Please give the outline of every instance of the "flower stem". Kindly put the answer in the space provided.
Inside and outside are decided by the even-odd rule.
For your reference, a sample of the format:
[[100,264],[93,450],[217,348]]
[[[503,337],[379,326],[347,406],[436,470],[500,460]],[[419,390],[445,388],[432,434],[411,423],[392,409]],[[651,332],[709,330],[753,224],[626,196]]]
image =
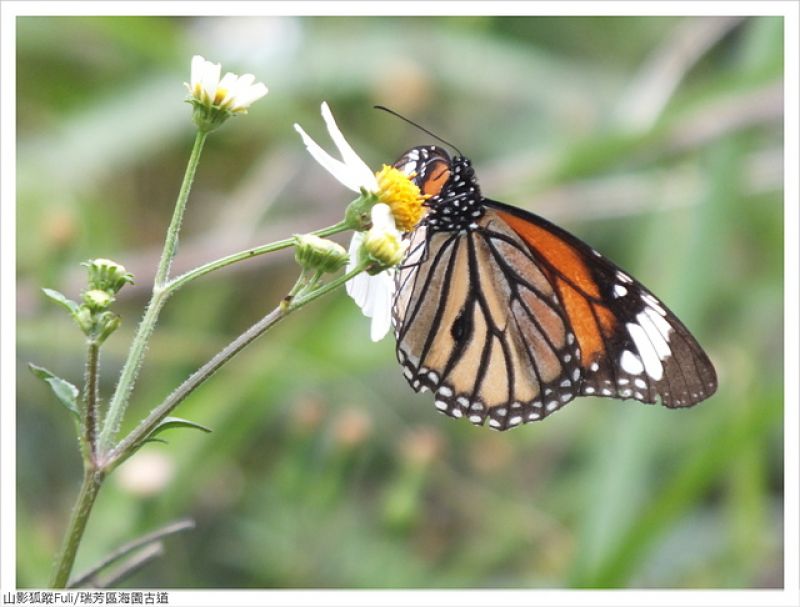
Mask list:
[[157,542],[170,535],[184,531],[194,529],[196,523],[191,519],[183,519],[178,521],[171,523],[155,531],[142,536],[123,545],[114,550],[94,566],[77,577],[70,582],[69,587],[72,588],[81,586],[95,577],[99,572],[128,555],[132,552],[153,543]]
[[304,305],[344,284],[348,280],[365,269],[366,264],[362,264],[342,276],[335,279],[312,292],[298,297],[285,306],[280,305],[240,335],[190,376],[160,404],[132,431],[111,450],[103,464],[106,474],[112,470],[135,452],[142,443],[166,416],[192,392],[239,352],[281,320]]
[[99,347],[95,341],[90,341],[88,347],[84,393],[85,407],[83,425],[87,454],[89,461],[85,463],[91,466],[96,462],[97,454],[97,433],[99,402],[98,397]]
[[70,573],[74,564],[75,557],[84,532],[88,518],[103,480],[103,475],[96,472],[88,467],[84,472],[82,484],[68,524],[61,551],[55,563],[49,586],[57,589],[66,587]]
[[159,288],[164,286],[167,281],[172,261],[174,257],[183,216],[191,187],[206,138],[208,133],[199,130],[196,135],[194,145],[187,166],[175,206],[172,219],[170,224],[155,279],[155,287]]
[[132,556],[115,571],[102,578],[95,581],[94,587],[99,589],[112,588],[133,575],[153,561],[163,556],[165,552],[163,543],[161,541],[148,545]]
[[101,458],[110,448],[121,423],[135,381],[142,364],[147,344],[156,324],[161,309],[169,294],[164,289],[177,245],[178,235],[189,194],[207,134],[198,130],[175,206],[172,219],[168,229],[164,247],[157,271],[151,298],[133,341],[114,393],[110,402],[108,412],[99,437],[98,453]]
[[[172,293],[189,282],[204,275],[242,260],[283,249],[292,246],[295,242],[293,238],[288,238],[233,254],[205,264],[187,272],[171,280],[165,286],[165,291]],[[337,224],[312,232],[312,234],[322,237],[329,236],[349,229],[346,223],[343,221]]]

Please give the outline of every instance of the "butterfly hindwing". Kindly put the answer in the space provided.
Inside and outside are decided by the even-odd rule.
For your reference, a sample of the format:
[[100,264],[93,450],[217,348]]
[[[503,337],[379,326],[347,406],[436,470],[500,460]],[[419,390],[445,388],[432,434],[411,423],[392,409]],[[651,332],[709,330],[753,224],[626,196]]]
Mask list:
[[564,405],[579,393],[579,353],[575,336],[570,332],[551,284],[544,274],[536,271],[533,259],[524,242],[494,216],[488,214],[478,222],[484,229],[459,236],[446,232],[437,232],[428,237],[423,227],[412,233],[408,257],[398,273],[394,314],[399,358],[407,378],[415,390],[429,389],[434,392],[437,409],[454,417],[466,417],[476,425],[487,421],[491,427],[502,429],[542,418]]

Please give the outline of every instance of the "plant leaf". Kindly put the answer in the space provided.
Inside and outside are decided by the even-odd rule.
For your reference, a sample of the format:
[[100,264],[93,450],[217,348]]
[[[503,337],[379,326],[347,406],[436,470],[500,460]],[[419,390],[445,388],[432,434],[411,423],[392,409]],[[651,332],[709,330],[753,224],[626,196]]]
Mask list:
[[158,424],[148,436],[147,439],[151,439],[163,431],[173,428],[183,427],[196,429],[208,433],[212,432],[211,429],[195,422],[181,418],[175,417],[166,417]]
[[47,297],[66,308],[71,314],[75,315],[79,307],[77,303],[69,299],[64,295],[58,291],[52,289],[44,288],[42,290]]
[[80,419],[80,413],[78,407],[78,400],[79,392],[78,388],[69,382],[55,375],[48,370],[32,363],[28,363],[33,374],[47,383],[57,398],[79,421]]
[[142,446],[147,443],[152,443],[150,442],[156,443],[169,444],[167,443],[169,442],[164,439],[155,437],[148,437],[141,441],[140,446]]

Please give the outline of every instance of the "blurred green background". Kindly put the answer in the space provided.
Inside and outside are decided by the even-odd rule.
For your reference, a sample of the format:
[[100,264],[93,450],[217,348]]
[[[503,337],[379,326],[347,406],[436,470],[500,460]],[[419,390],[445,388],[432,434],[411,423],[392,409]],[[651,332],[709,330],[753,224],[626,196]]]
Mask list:
[[[189,106],[183,102],[191,55],[199,53],[238,73],[253,72],[270,87],[269,95],[209,138],[191,197],[175,269],[181,271],[242,248],[335,223],[352,196],[309,158],[292,126],[295,121],[327,145],[318,104],[327,99],[348,139],[374,168],[430,138],[370,106],[385,103],[452,141],[473,159],[485,195],[536,211],[577,234],[641,279],[686,322],[715,361],[721,380],[717,396],[685,412],[594,398],[580,399],[546,421],[501,434],[436,414],[430,394],[414,396],[395,361],[392,339],[370,343],[368,322],[342,291],[310,305],[257,342],[182,404],[175,413],[214,428],[212,434],[173,430],[168,445],[149,445],[109,479],[97,503],[75,568],[82,571],[121,543],[185,515],[196,519],[197,529],[166,540],[167,556],[141,570],[123,585],[184,588],[339,587],[774,587],[783,585],[783,327],[783,23],[781,18],[19,18],[17,22],[18,229],[17,581],[20,586],[44,586],[80,481],[80,461],[71,419],[25,365],[30,360],[81,384],[84,347],[79,331],[39,290],[46,285],[77,299],[86,279],[79,261],[111,256],[136,274],[136,286],[122,291],[117,307],[125,322],[104,348],[102,394],[108,400],[146,298],[193,137]],[[276,304],[296,277],[290,252],[258,258],[203,278],[176,295],[164,310],[125,422],[127,430],[201,363]]]

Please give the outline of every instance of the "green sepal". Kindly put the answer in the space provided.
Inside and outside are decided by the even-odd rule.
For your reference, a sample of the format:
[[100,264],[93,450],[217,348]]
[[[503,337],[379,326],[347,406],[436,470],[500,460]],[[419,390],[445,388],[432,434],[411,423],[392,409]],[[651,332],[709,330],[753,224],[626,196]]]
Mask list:
[[47,383],[57,398],[67,409],[71,413],[80,421],[80,414],[78,406],[79,389],[69,382],[55,375],[48,370],[32,363],[28,363],[30,369],[34,375]]
[[345,216],[345,222],[348,228],[357,231],[363,231],[371,228],[371,208],[378,202],[378,198],[373,194],[363,189],[362,188],[360,197],[350,203],[346,209]]

